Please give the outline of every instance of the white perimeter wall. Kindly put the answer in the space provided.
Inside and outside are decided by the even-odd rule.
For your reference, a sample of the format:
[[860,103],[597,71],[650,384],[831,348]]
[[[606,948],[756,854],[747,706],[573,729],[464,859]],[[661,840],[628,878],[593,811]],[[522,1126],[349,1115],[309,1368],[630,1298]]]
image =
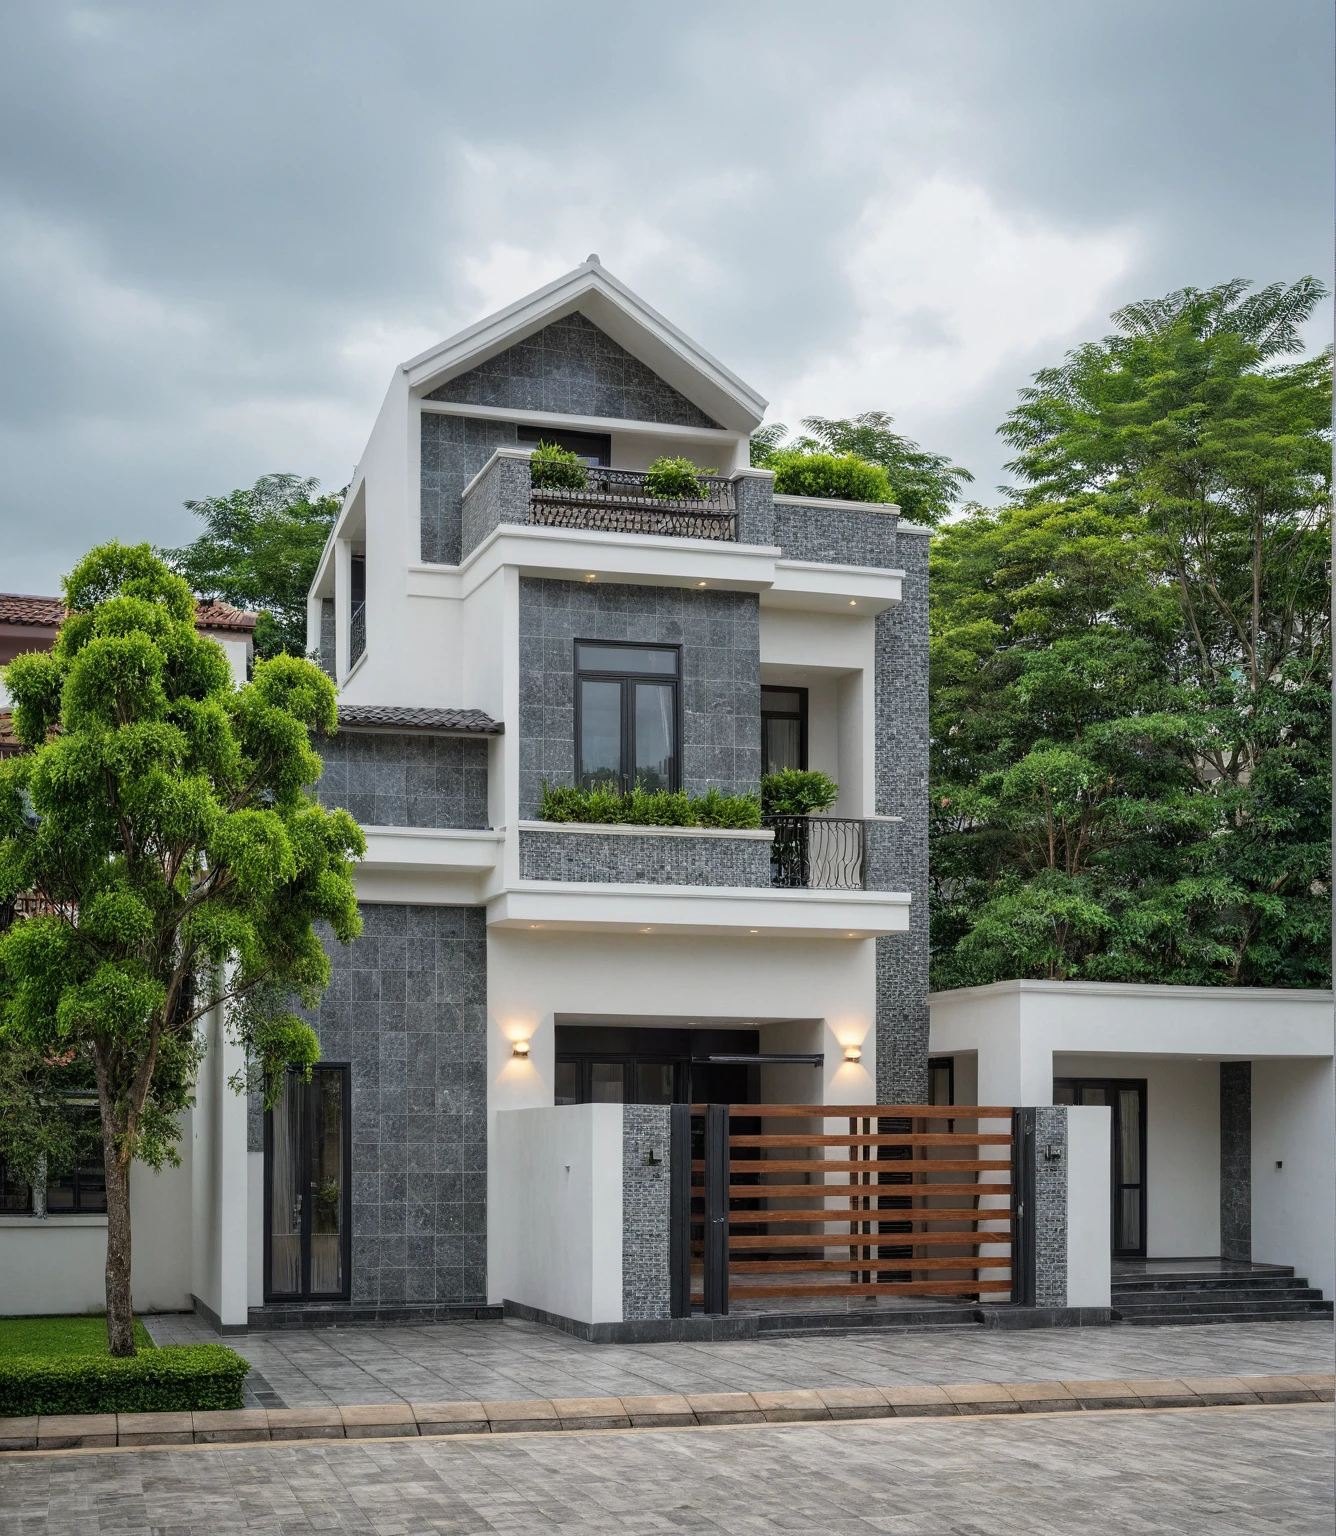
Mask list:
[[1332,1210],[1336,1168],[1333,1156],[1333,1082],[1331,1061],[1298,1060],[1294,1061],[1254,1061],[1252,1075],[1252,1254],[1254,1261],[1292,1265],[1330,1300],[1335,1293]]
[[489,1290],[493,1301],[511,1300],[583,1322],[618,1322],[622,1320],[622,1105],[584,1104],[578,1105],[503,1111],[496,1116],[488,1162],[504,1195],[490,1206]]

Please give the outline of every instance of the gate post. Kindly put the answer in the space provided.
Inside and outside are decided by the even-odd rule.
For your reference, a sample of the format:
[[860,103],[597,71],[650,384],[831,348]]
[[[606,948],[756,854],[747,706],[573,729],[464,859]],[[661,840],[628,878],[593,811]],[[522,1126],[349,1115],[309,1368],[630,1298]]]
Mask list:
[[670,1183],[670,1317],[689,1317],[691,1313],[690,1235],[691,1215],[691,1105],[684,1103],[671,1105],[671,1127],[669,1177]]
[[724,1315],[728,1313],[729,1176],[729,1105],[712,1103],[707,1106],[704,1143],[705,1180],[704,1219],[704,1310],[707,1315]]
[[1036,1149],[1036,1115],[1034,1109],[1018,1108],[1013,1111],[1013,1142],[1012,1151],[1013,1207],[1012,1280],[1011,1301],[1013,1305],[1034,1306],[1036,1287],[1035,1207],[1036,1193],[1035,1153]]

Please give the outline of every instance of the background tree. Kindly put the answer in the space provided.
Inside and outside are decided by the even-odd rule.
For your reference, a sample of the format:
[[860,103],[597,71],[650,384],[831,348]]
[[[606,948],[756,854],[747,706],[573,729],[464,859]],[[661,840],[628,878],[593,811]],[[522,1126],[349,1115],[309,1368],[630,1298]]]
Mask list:
[[344,943],[360,931],[350,863],[365,850],[360,830],[344,811],[325,811],[308,792],[321,770],[308,733],[335,729],[334,686],[310,661],[282,655],[257,664],[252,682],[237,689],[221,647],[196,633],[194,594],[148,549],[111,543],[89,553],[65,582],[67,615],[52,653],[22,655],[5,669],[16,735],[31,750],[0,763],[0,902],[27,891],[44,898],[45,914],[18,919],[0,939],[0,1080],[53,1061],[86,1072],[96,1082],[107,1189],[106,1326],[112,1355],[132,1354],[130,1164],[172,1164],[202,1047],[197,1021],[221,1005],[272,1101],[288,1064],[309,1065],[319,1056],[315,1035],[282,1002],[294,993],[311,1005],[327,983],[330,965],[312,924],[323,919]]
[[1330,755],[1330,608],[1328,582],[1331,399],[1329,360],[1276,361],[1301,348],[1297,329],[1324,293],[1308,279],[1251,293],[1243,280],[1130,306],[1113,316],[1121,330],[1038,375],[1001,431],[1020,452],[1010,467],[1026,482],[1011,505],[948,525],[934,542],[931,568],[934,966],[939,986],[1034,975],[1290,986],[1329,985]]
[[807,433],[785,444],[788,428],[779,422],[759,428],[751,437],[751,461],[754,467],[768,467],[776,455],[792,453],[851,455],[868,463],[879,465],[887,472],[893,496],[906,520],[922,526],[935,527],[948,517],[973,476],[963,468],[952,464],[946,456],[925,451],[916,443],[892,431],[893,418],[883,411],[869,411],[851,419],[804,418],[802,424]]
[[343,494],[318,496],[319,481],[288,474],[262,476],[253,487],[183,504],[205,521],[205,532],[186,547],[159,552],[203,598],[218,598],[259,614],[255,635],[256,655],[268,658],[279,654],[306,655],[306,598],[327,538],[342,504]]

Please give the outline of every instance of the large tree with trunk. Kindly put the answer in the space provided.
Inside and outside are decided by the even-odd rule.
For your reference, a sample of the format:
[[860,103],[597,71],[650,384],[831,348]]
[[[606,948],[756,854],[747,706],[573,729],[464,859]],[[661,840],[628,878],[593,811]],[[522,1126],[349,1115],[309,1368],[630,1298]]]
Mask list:
[[221,648],[195,631],[195,595],[149,549],[109,544],[92,551],[65,581],[66,618],[52,653],[20,656],[5,671],[17,735],[29,750],[0,764],[0,904],[22,892],[37,896],[37,914],[18,918],[0,938],[0,1077],[23,1084],[55,1068],[90,1074],[96,1085],[107,1186],[106,1326],[112,1355],[132,1355],[130,1166],[136,1158],[155,1168],[179,1161],[176,1146],[203,1048],[199,1021],[220,1008],[251,1064],[234,1089],[262,1086],[272,1101],[289,1065],[308,1066],[319,1057],[314,1033],[288,1009],[294,996],[312,1005],[328,982],[329,963],[313,924],[322,919],[344,943],[360,931],[351,864],[365,849],[361,832],[346,812],[324,810],[309,792],[322,766],[309,734],[336,728],[335,696],[331,682],[310,661],[285,655],[258,662],[251,682],[237,687]]

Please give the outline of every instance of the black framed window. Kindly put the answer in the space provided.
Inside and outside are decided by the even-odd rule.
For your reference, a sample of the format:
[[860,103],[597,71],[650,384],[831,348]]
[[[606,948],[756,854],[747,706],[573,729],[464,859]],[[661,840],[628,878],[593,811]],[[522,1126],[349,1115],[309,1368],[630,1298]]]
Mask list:
[[611,781],[624,793],[638,783],[651,790],[680,788],[681,690],[681,648],[676,646],[576,641],[575,688],[577,779],[584,788]]
[[761,689],[762,772],[768,774],[788,769],[806,770],[808,765],[807,737],[808,707],[808,690],[804,688],[791,688],[763,685]]
[[604,434],[575,432],[522,425],[517,428],[517,445],[522,448],[534,448],[541,442],[550,443],[573,452],[589,466],[598,467],[610,467],[610,435]]
[[31,1213],[32,1208],[32,1198],[30,1186],[12,1171],[4,1160],[0,1157],[0,1214],[11,1215]]
[[929,1059],[929,1093],[928,1104],[933,1105],[955,1105],[954,1087],[954,1057],[942,1057]]

